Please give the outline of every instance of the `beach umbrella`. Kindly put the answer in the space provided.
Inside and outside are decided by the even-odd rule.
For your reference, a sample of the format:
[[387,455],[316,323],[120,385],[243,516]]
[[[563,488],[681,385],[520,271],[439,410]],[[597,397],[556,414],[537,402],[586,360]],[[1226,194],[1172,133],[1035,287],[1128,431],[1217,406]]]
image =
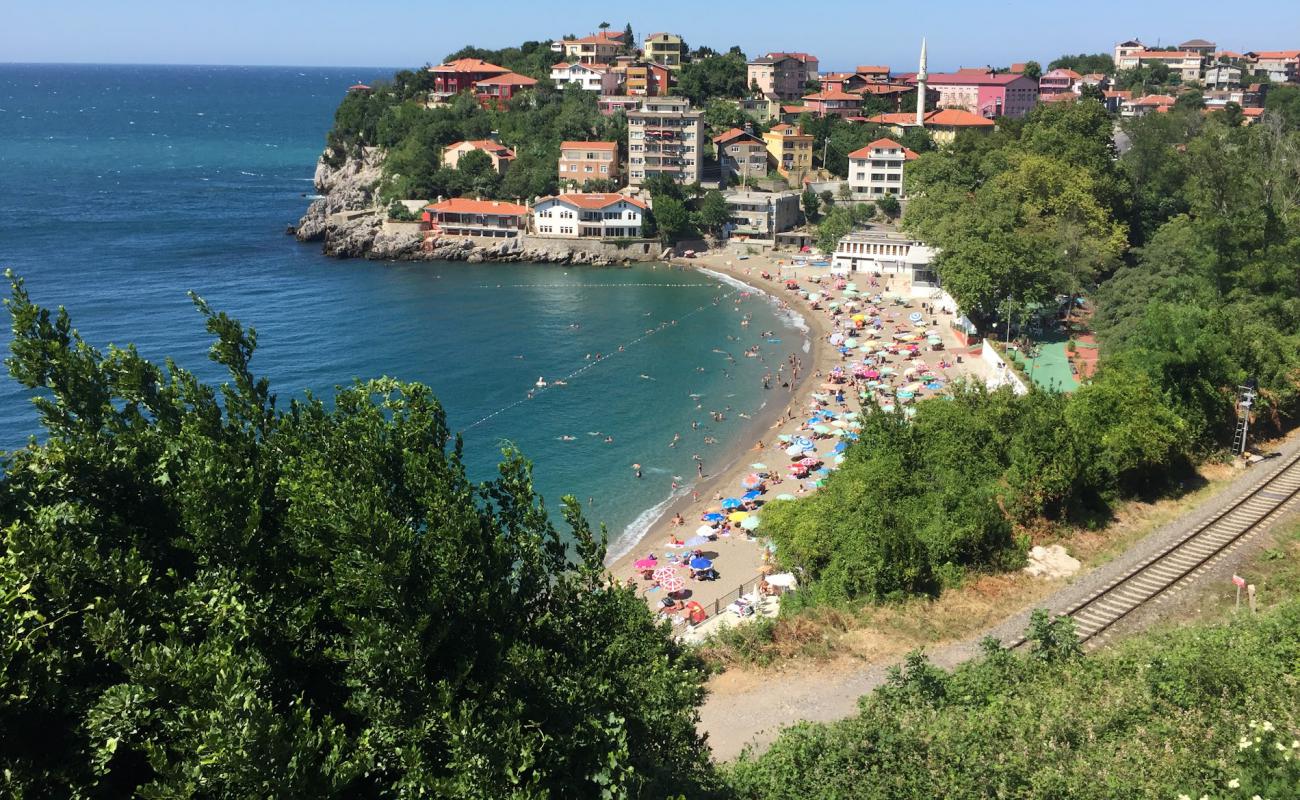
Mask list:
[[725,518],[721,513],[714,512],[703,514],[702,519],[707,522],[717,522],[721,521]]
[[[693,537],[685,542],[684,545],[688,547],[698,547],[708,543],[712,540],[707,536],[701,535],[699,536]],[[710,529],[709,533],[711,534],[712,530]]]
[[793,437],[788,434],[781,434],[777,437],[780,442],[790,442]]
[[737,511],[729,515],[728,519],[733,522],[740,522],[749,517],[749,512]]
[[807,457],[798,462],[802,466],[810,468],[815,466],[820,462],[817,458]]
[[786,454],[792,457],[797,457],[801,455],[803,451],[803,447],[797,444],[793,444],[785,450]]
[[786,501],[792,501],[797,499],[795,495],[787,493],[783,493],[778,495],[773,499],[779,500]]
[[831,430],[828,426],[824,425],[816,425],[812,428],[814,432],[821,435],[825,435],[830,434]]
[[760,470],[765,470],[768,468],[766,464],[762,463],[753,463],[750,465],[751,469]]
[[681,577],[674,575],[658,582],[665,592],[670,594],[681,590],[685,587],[685,583]]
[[639,570],[653,569],[657,567],[658,563],[657,559],[653,558],[643,558],[634,562],[634,567]]
[[797,436],[792,440],[793,444],[797,445],[801,448],[806,450],[814,447],[814,446],[811,440],[802,436]]
[[759,517],[751,516],[740,523],[741,528],[751,531],[759,527],[760,523]]
[[830,469],[823,467],[815,470],[814,474],[820,475],[824,477],[830,475]]
[[671,566],[665,566],[655,569],[652,576],[654,580],[661,582],[668,579],[677,577],[675,567]]
[[836,454],[843,453],[847,449],[847,445],[843,442],[836,444],[832,451],[832,452]]
[[702,557],[695,557],[690,562],[690,568],[694,570],[707,570],[712,568],[713,564],[712,560]]
[[722,501],[722,506],[724,510],[730,510],[740,508],[743,504],[741,500],[737,498],[727,498]]
[[752,490],[742,495],[742,500],[749,501],[753,501],[759,499],[762,493],[756,490]]
[[761,485],[762,481],[761,477],[756,474],[748,474],[741,482],[742,486],[748,489],[753,489]]

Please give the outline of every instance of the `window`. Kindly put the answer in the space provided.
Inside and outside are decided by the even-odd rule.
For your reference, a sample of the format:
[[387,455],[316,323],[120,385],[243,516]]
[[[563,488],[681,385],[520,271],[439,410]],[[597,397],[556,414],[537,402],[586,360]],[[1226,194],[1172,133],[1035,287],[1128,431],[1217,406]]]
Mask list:
[[607,165],[601,165],[601,166],[600,170],[602,174],[608,174],[609,170],[609,166]]

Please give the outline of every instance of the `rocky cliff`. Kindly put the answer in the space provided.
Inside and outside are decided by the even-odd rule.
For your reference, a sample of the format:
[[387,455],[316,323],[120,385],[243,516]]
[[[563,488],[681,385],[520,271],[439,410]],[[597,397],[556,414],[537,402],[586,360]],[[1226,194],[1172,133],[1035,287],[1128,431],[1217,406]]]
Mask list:
[[[302,242],[324,241],[327,254],[331,252],[331,240],[338,238],[354,239],[358,233],[350,223],[367,217],[363,212],[371,212],[376,229],[381,221],[377,201],[376,191],[381,177],[383,154],[379,148],[366,148],[358,159],[350,156],[338,167],[331,166],[323,155],[318,162],[314,178],[315,191],[320,197],[312,202],[294,230],[295,236]],[[336,255],[346,255],[350,253],[340,252]]]

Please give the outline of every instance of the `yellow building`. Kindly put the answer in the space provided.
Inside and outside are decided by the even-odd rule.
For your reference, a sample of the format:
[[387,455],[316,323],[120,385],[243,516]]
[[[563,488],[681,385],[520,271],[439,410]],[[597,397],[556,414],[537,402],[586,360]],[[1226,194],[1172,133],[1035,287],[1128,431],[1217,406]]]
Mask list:
[[803,133],[799,127],[782,122],[763,135],[769,157],[779,174],[793,187],[798,187],[812,171],[813,135]]
[[673,69],[679,68],[685,59],[685,45],[681,36],[669,33],[654,33],[646,37],[644,45],[644,57],[649,61],[667,66]]

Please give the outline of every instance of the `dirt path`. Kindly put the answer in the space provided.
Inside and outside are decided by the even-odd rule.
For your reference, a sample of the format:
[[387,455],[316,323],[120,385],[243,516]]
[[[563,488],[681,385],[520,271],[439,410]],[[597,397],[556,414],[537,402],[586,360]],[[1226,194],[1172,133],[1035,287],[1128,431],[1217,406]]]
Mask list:
[[[782,728],[801,721],[830,722],[856,714],[857,700],[885,681],[888,667],[899,660],[890,659],[866,665],[838,662],[828,666],[797,665],[781,671],[756,672],[742,671],[724,673],[711,681],[709,698],[701,710],[700,730],[708,735],[715,758],[725,761],[735,759],[747,744],[761,751],[774,740]],[[1032,603],[1001,623],[963,640],[926,649],[931,662],[947,669],[977,655],[979,641],[990,634],[1007,644],[1023,634],[1033,608],[1043,607],[1058,613],[1087,597],[1152,554],[1187,535],[1192,528],[1233,501],[1241,493],[1277,467],[1283,459],[1272,459],[1256,464],[1186,514],[1146,536],[1111,561],[1076,577],[1071,583],[1042,600]],[[1130,633],[1152,623],[1176,615],[1178,595],[1186,591],[1184,586],[1155,599],[1158,606],[1115,633]],[[1252,550],[1247,546],[1222,563],[1220,571],[1203,577],[1201,581],[1219,578],[1221,571],[1248,557]],[[1275,448],[1286,456],[1300,449],[1300,433]]]

